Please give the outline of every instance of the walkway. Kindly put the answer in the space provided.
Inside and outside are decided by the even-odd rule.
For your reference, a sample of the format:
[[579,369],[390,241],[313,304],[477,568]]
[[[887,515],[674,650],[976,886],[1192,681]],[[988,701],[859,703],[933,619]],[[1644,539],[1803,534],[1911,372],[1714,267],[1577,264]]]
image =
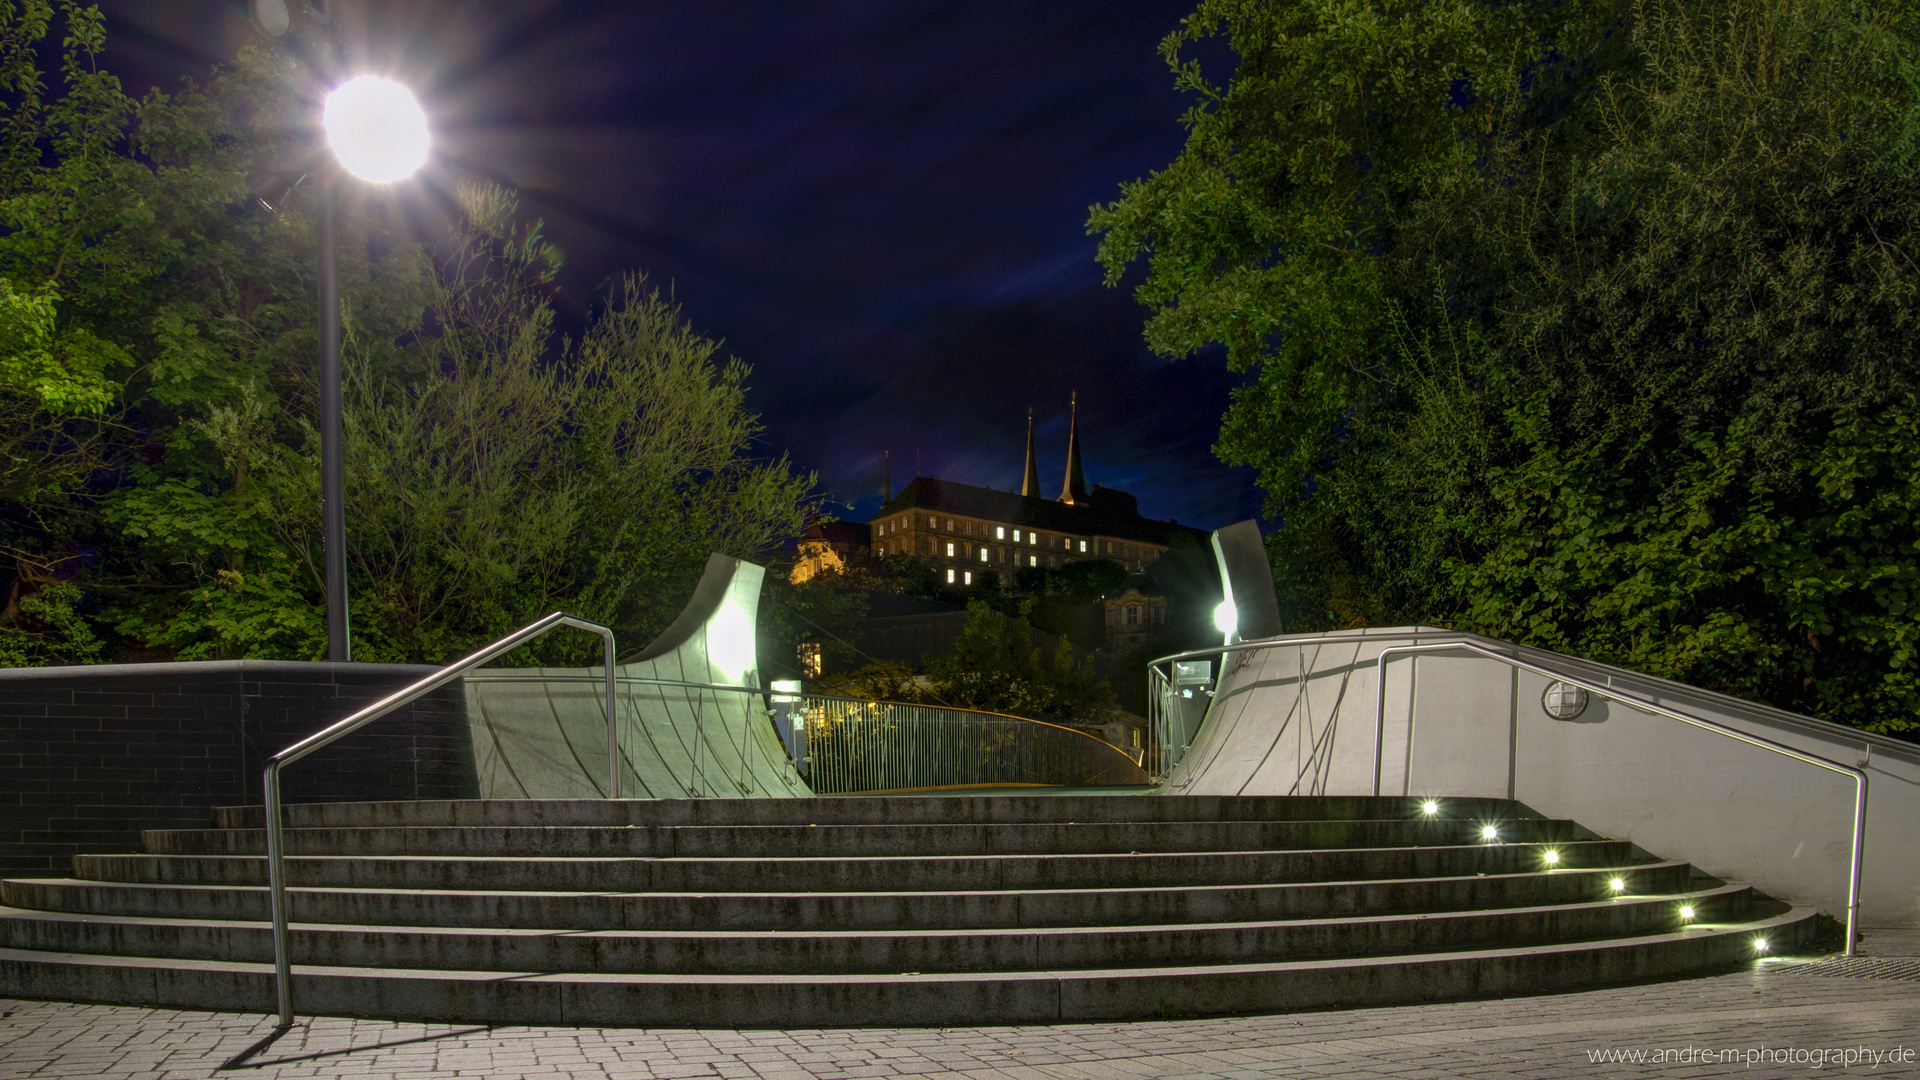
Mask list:
[[[262,1046],[273,1027],[266,1016],[0,1000],[0,1078],[97,1077],[107,1080],[346,1077],[368,1080],[438,1077],[621,1078],[777,1078],[793,1080],[910,1075],[995,1080],[1081,1080],[1179,1077],[1206,1080],[1356,1076],[1514,1078],[1621,1076],[1701,1077],[1920,1076],[1920,930],[1880,930],[1869,936],[1864,949],[1887,978],[1820,975],[1796,961],[1766,961],[1746,970],[1683,980],[1518,999],[1278,1015],[1012,1028],[768,1031],[521,1028],[317,1018]],[[1607,1053],[1642,1055],[1642,1063],[1605,1061]],[[1861,1053],[1905,1051],[1875,1064]]]

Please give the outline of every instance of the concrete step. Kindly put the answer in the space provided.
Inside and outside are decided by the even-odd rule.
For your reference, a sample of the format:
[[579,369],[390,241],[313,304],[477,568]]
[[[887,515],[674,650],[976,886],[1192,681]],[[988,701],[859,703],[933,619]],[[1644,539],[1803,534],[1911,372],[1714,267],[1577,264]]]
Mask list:
[[[977,972],[1098,968],[1123,955],[1131,966],[1214,964],[1411,954],[1618,937],[1677,929],[1690,921],[1739,921],[1747,916],[1752,890],[1733,882],[1687,893],[1466,912],[1368,915],[1324,919],[1028,929],[854,930],[776,931],[548,930],[296,924],[294,961],[325,966],[462,970],[683,974]],[[104,918],[0,909],[0,947],[197,960],[272,962],[271,926],[264,922]],[[1683,920],[1677,913],[1683,903],[1693,908],[1695,920]]]
[[[689,1027],[753,1027],[1023,1023],[1132,1019],[1179,1013],[1249,1012],[1508,995],[1673,975],[1749,961],[1760,937],[1778,952],[1811,940],[1815,911],[1797,907],[1768,918],[1592,941],[1380,957],[1050,971],[863,974],[655,974],[472,970],[433,970],[297,965],[293,977],[295,1001],[304,1013],[451,1018],[472,1022]],[[269,964],[51,952],[0,948],[0,987],[17,996],[258,1012],[273,1001]]]
[[[1403,820],[1424,817],[1421,798],[1354,796],[1254,796],[1092,795],[995,795],[990,796],[860,797],[829,796],[804,799],[471,800],[428,800],[409,802],[291,804],[283,808],[284,827],[545,826],[593,826],[1015,824],[1020,823],[1287,820]],[[1438,817],[1476,821],[1497,821],[1539,816],[1513,800],[1480,798],[1436,799]],[[255,804],[214,809],[214,828],[263,828],[263,808]]]
[[[1441,800],[1430,815],[1419,800],[1361,797],[1255,798],[1106,795],[752,800],[542,800],[310,805],[288,808],[288,876],[297,1010],[506,1023],[611,1023],[655,1025],[1004,1023],[1358,1004],[1516,992],[1669,974],[1751,957],[1755,933],[1790,948],[1811,933],[1811,916],[1593,834],[1503,799]],[[75,855],[72,876],[0,883],[0,993],[187,1007],[265,1009],[272,1000],[259,809],[217,810],[214,829],[149,831],[143,853]],[[1711,924],[1682,931],[1681,905]]]
[[[891,825],[642,826],[638,827],[530,826],[303,827],[283,830],[287,854],[365,855],[710,858],[751,858],[1207,852],[1466,844],[1481,842],[1483,825],[1463,820],[1395,820],[1178,822],[1113,822]],[[142,834],[146,853],[187,855],[264,855],[266,837],[263,829],[212,829],[204,830],[148,830]],[[1538,842],[1573,840],[1574,824],[1565,820],[1522,819],[1496,825],[1503,842]]]
[[[1351,881],[1078,889],[934,892],[736,893],[335,889],[293,888],[288,892],[291,917],[298,922],[393,926],[600,930],[864,931],[1111,926],[1323,918],[1363,913],[1408,914],[1485,910],[1613,898],[1612,879],[1620,878],[1623,896],[1675,894],[1689,889],[1690,866],[1671,861],[1618,868]],[[192,886],[21,878],[0,884],[0,901],[17,909],[85,916],[253,921],[267,918],[265,891],[257,886]]]
[[[496,858],[476,856],[297,856],[285,860],[288,885],[337,888],[529,890],[539,891],[804,892],[956,891],[1245,884],[1285,881],[1347,881],[1544,870],[1546,852],[1554,852],[1561,867],[1614,867],[1631,863],[1630,843],[1596,840],[1548,844],[1501,844],[1262,851],[785,858]],[[74,876],[94,881],[197,885],[265,885],[267,864],[261,856],[75,855]]]

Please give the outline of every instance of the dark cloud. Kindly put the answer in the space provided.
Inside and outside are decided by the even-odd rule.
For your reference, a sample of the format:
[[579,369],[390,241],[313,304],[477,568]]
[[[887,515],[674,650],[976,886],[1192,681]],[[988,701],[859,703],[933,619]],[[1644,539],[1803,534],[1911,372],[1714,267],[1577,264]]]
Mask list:
[[[1209,452],[1235,377],[1208,356],[1171,363],[1148,354],[1139,340],[1144,313],[1125,290],[1104,289],[1084,227],[1088,205],[1114,199],[1120,183],[1165,166],[1180,151],[1183,108],[1155,46],[1192,8],[1191,0],[988,0],[939,6],[875,0],[660,5],[581,0],[336,2],[358,65],[413,78],[434,114],[442,183],[457,173],[487,175],[517,185],[568,257],[562,300],[576,325],[604,283],[634,269],[675,294],[694,325],[752,364],[769,447],[822,474],[822,488],[867,514],[879,500],[881,450],[892,450],[896,485],[915,468],[974,484],[1016,485],[1028,404],[1039,416],[1043,481],[1056,485],[1063,464],[1067,395],[1078,389],[1089,479],[1134,490],[1147,512],[1211,527],[1252,515],[1260,503],[1248,472],[1225,468]],[[173,81],[228,57],[251,35],[239,3],[109,1],[112,63],[133,86]]]

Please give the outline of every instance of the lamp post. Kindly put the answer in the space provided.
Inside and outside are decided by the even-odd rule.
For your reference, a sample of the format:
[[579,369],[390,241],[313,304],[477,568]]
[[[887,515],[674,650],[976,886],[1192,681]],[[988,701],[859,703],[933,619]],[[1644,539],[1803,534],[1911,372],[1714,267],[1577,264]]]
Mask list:
[[[320,310],[319,371],[323,548],[329,661],[351,661],[350,625],[346,576],[340,304],[335,229],[338,169],[317,168],[318,305]],[[425,115],[414,95],[398,82],[364,74],[344,82],[327,95],[322,109],[322,127],[337,165],[365,182],[386,184],[407,178],[426,162],[430,141]],[[248,0],[254,24],[269,39],[286,42],[301,36],[296,30],[318,24],[322,38],[322,68],[333,68],[328,40],[336,27],[323,0]],[[276,214],[287,196],[307,178],[304,170],[293,170],[296,177],[276,202],[261,199]],[[265,175],[287,175],[284,168]]]
[[[329,661],[351,661],[350,623],[346,574],[340,305],[335,230],[338,175],[329,169],[318,190],[319,356],[322,517]],[[326,96],[321,123],[336,161],[347,172],[369,183],[392,183],[412,175],[426,160],[430,141],[424,112],[409,89],[388,79],[364,75],[345,82]]]

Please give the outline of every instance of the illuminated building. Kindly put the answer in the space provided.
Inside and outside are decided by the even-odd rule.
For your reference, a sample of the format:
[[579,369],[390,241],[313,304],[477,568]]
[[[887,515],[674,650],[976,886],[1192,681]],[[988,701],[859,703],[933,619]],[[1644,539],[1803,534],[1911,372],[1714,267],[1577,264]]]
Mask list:
[[940,581],[960,588],[996,580],[1007,584],[1021,568],[1057,568],[1077,560],[1109,559],[1138,574],[1167,552],[1174,537],[1183,530],[1205,541],[1205,532],[1172,522],[1142,518],[1136,498],[1126,492],[1095,485],[1089,491],[1077,440],[1077,403],[1070,426],[1067,466],[1058,498],[1041,498],[1030,411],[1022,491],[1003,491],[920,476],[892,495],[870,523],[870,544],[875,555],[907,555],[934,568]]

